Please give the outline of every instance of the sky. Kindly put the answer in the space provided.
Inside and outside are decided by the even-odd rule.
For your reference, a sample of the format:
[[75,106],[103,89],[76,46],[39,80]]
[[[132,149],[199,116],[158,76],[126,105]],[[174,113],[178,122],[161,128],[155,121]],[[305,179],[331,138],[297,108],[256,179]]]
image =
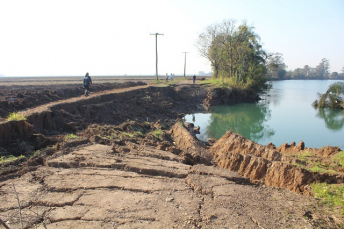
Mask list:
[[239,23],[244,20],[255,28],[255,32],[260,36],[263,49],[270,53],[282,53],[289,71],[307,65],[315,68],[324,57],[330,61],[330,72],[341,72],[344,66],[344,0],[0,0],[0,76],[81,76],[88,72],[91,76],[104,75],[156,75],[156,38],[150,33],[162,33],[157,38],[159,76],[168,73],[183,74],[186,56],[186,75],[198,74],[200,71],[211,72],[210,61],[200,56],[195,45],[199,34],[203,32],[207,26],[234,18]]

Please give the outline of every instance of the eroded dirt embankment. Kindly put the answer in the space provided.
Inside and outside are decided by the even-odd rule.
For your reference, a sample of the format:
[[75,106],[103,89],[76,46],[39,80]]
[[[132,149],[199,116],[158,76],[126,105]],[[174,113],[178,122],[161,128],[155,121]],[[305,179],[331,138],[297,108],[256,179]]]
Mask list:
[[[290,163],[289,159],[272,147],[256,144],[236,134],[229,132],[213,145],[198,140],[195,136],[196,128],[182,121],[183,113],[193,112],[220,101],[232,101],[231,97],[226,98],[226,93],[209,92],[199,85],[179,85],[172,87],[154,87],[143,85],[136,88],[104,92],[87,97],[79,97],[40,106],[23,112],[27,117],[27,121],[1,123],[0,133],[2,149],[9,153],[27,153],[37,149],[42,149],[28,161],[22,163],[2,165],[0,184],[0,203],[6,203],[0,206],[0,217],[13,228],[20,228],[18,206],[13,186],[14,185],[19,195],[24,219],[24,228],[76,228],[195,228],[215,228],[219,227],[242,228],[282,228],[293,227],[297,228],[330,227],[340,224],[340,220],[323,213],[321,209],[316,207],[314,199],[288,191],[308,193],[307,187],[312,181],[344,182],[341,176],[327,178],[320,174],[307,172],[297,168]],[[79,137],[74,140],[62,139],[69,133],[74,133]]]
[[[250,178],[251,181],[258,181],[270,186],[287,188],[288,189],[298,193],[310,194],[310,184],[316,182],[324,182],[338,184],[344,183],[344,175],[312,172],[296,166],[288,156],[277,151],[275,148],[267,146],[260,145],[246,139],[240,135],[229,131],[212,146],[210,150],[214,156],[214,159],[219,167],[226,168],[232,171],[235,171],[244,176]],[[329,152],[335,153],[341,150],[336,147],[327,147]],[[299,145],[293,152],[298,152],[302,149]],[[322,153],[322,149],[316,153]],[[281,146],[278,150],[281,151],[282,147]]]
[[[33,157],[27,164],[36,168],[15,179],[7,179],[0,183],[1,218],[12,228],[20,228],[18,205],[13,187],[13,184],[20,199],[23,228],[30,228],[217,228],[221,227],[236,228],[285,228],[289,227],[308,228],[324,224],[325,220],[311,198],[293,193],[287,190],[273,188],[263,185],[253,185],[249,179],[229,170],[210,165],[198,164],[209,157],[209,153],[204,146],[200,144],[191,132],[183,127],[182,123],[177,123],[168,131],[158,138],[149,134],[136,138],[107,138],[108,134],[113,134],[117,131],[132,129],[131,134],[141,127],[143,132],[164,126],[164,122],[149,123],[142,124],[132,121],[116,127],[91,125],[84,138],[61,143],[53,153],[47,150]],[[335,225],[333,218],[327,225]],[[91,135],[92,130],[100,135]]]
[[[0,86],[0,121],[9,114],[13,112],[17,112],[21,110],[34,107],[48,103],[54,102],[60,100],[67,99],[73,97],[78,97],[83,94],[84,88],[79,84],[52,84],[52,81],[48,84],[42,82],[42,85],[30,85],[30,81],[26,83],[29,84],[24,86],[20,85],[14,85],[6,86],[4,85]],[[91,88],[91,92],[94,93],[100,92],[106,90],[110,90],[122,88],[127,88],[147,84],[139,81],[137,82],[109,83],[93,84]],[[37,78],[37,82],[41,80],[40,78]]]

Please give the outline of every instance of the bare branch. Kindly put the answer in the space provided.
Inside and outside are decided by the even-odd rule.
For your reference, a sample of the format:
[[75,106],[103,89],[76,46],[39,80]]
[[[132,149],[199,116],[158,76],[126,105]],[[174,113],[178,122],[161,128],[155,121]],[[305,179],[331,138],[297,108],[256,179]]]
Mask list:
[[12,183],[13,188],[16,195],[17,200],[19,209],[20,221],[21,225],[21,229],[23,229],[23,223],[22,219],[21,208],[19,198],[15,188],[14,184]]
[[10,229],[2,219],[0,217],[0,225],[2,225],[6,228],[4,229]]

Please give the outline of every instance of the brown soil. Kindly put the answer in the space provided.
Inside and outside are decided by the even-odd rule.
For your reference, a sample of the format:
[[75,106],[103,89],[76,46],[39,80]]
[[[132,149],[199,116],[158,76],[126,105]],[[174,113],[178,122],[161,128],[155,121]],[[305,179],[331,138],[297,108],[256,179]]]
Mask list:
[[[1,90],[0,100],[7,106],[1,106],[1,117],[5,120],[6,115],[14,111],[19,111],[27,117],[27,121],[3,121],[0,125],[0,155],[29,155],[36,151],[31,158],[0,164],[0,218],[11,228],[21,228],[16,193],[19,197],[23,228],[227,228],[335,228],[344,223],[342,217],[335,212],[325,212],[310,195],[310,182],[343,183],[344,179],[339,167],[334,168],[338,173],[334,175],[313,172],[296,166],[295,153],[311,152],[310,156],[324,163],[329,163],[331,155],[336,154],[340,149],[332,147],[317,149],[304,148],[302,144],[283,145],[276,149],[273,145],[263,146],[248,140],[237,134],[229,132],[215,143],[201,142],[194,136],[198,129],[189,123],[183,122],[184,113],[206,110],[209,104],[230,103],[238,99],[252,101],[257,99],[246,92],[215,90],[208,92],[203,86],[190,84],[191,79],[165,87],[139,82],[109,83],[106,91],[100,86],[93,85],[93,91],[89,97],[82,96],[83,90],[72,85],[58,85],[64,97],[57,97],[56,87],[41,86],[42,90]],[[76,139],[65,139],[71,133],[78,135]]]

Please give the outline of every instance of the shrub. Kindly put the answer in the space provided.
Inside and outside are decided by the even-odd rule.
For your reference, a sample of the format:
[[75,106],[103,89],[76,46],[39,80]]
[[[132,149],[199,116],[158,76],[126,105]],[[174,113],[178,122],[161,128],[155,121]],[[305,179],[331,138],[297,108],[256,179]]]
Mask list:
[[72,133],[70,134],[69,134],[64,137],[64,141],[66,141],[70,140],[77,139],[80,137]]
[[159,138],[159,136],[163,133],[162,130],[158,129],[156,129],[153,133],[154,137]]
[[11,113],[7,118],[8,121],[15,121],[26,120],[26,117],[23,115],[19,113],[15,112]]

